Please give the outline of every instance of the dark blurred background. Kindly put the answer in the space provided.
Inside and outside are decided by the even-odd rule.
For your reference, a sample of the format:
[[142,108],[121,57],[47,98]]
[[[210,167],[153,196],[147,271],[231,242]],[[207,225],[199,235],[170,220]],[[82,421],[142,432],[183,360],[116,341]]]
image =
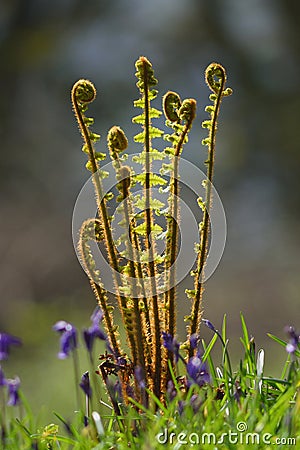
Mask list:
[[[141,55],[147,56],[153,64],[161,96],[169,89],[178,91],[182,98],[195,97],[198,102],[198,113],[190,144],[183,155],[203,169],[205,150],[199,143],[206,134],[201,128],[209,93],[202,74],[210,62],[217,61],[225,65],[234,95],[223,102],[218,136],[215,184],[221,196],[228,222],[228,237],[224,256],[217,270],[207,283],[204,300],[205,314],[217,327],[221,326],[223,314],[227,313],[230,345],[237,362],[242,350],[240,342],[240,310],[245,314],[250,333],[255,336],[257,346],[266,348],[266,374],[278,375],[286,353],[265,336],[268,331],[284,337],[283,327],[289,323],[299,327],[299,296],[300,136],[299,131],[300,87],[300,3],[295,0],[226,0],[143,0],[12,0],[0,0],[0,76],[1,208],[0,329],[23,338],[24,347],[15,350],[3,367],[8,376],[18,374],[22,379],[24,391],[35,409],[48,418],[54,409],[68,416],[72,415],[73,401],[72,384],[70,380],[71,361],[57,361],[58,340],[50,328],[58,318],[70,321],[80,328],[89,325],[89,316],[95,305],[88,281],[77,260],[72,244],[71,227],[72,210],[77,196],[88,175],[84,166],[85,157],[80,150],[82,145],[70,104],[70,88],[78,78],[89,78],[97,85],[98,98],[89,110],[96,121],[94,131],[102,135],[98,150],[105,151],[107,130],[114,124],[120,125],[131,138],[138,128],[130,123],[135,113],[132,103],[137,97],[134,62]],[[180,307],[183,316],[188,308]],[[183,337],[183,321],[179,333]],[[83,358],[82,371],[87,369]],[[132,144],[131,152],[139,148]]]

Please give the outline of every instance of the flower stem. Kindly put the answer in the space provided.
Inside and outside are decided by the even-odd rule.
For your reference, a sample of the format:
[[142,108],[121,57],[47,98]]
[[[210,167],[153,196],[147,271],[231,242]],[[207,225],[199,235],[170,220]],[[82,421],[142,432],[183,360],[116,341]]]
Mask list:
[[0,386],[0,407],[1,407],[0,411],[0,415],[1,421],[0,419],[1,427],[1,431],[0,429],[1,435],[1,441],[3,445],[3,448],[5,448],[7,432],[6,427],[6,404],[5,399],[3,386]]
[[[97,378],[95,370],[95,364],[94,357],[92,353],[93,352],[89,352],[89,361],[90,369],[89,373],[91,374],[92,392],[92,394],[90,402],[92,410],[93,411],[97,410],[99,406],[101,398],[101,390],[100,385]],[[96,397],[96,406],[94,400]]]
[[75,390],[75,395],[76,407],[78,411],[82,411],[82,407],[80,398],[79,389],[79,383],[80,377],[79,373],[80,373],[79,367],[79,363],[78,352],[76,348],[75,347],[72,353],[73,367],[74,374]]

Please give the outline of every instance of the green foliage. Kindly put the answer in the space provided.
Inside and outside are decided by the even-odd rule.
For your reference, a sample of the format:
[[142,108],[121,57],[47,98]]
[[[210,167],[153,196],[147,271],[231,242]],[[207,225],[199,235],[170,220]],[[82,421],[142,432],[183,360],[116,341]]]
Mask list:
[[219,340],[223,347],[226,340],[226,320],[223,321],[222,333],[215,332],[207,345],[203,340],[204,353],[201,358],[210,365],[211,383],[202,387],[193,384],[187,391],[183,390],[180,378],[176,377],[170,364],[169,366],[173,388],[163,403],[148,390],[149,396],[157,407],[156,411],[148,408],[131,397],[130,402],[132,406],[118,416],[108,411],[100,415],[94,412],[88,423],[84,425],[82,414],[77,414],[72,423],[55,413],[54,421],[46,426],[38,426],[24,398],[25,414],[17,419],[12,415],[2,448],[6,450],[24,450],[35,448],[42,450],[58,448],[62,450],[74,449],[83,450],[109,450],[113,448],[117,450],[124,450],[128,448],[154,450],[164,448],[171,449],[183,447],[207,449],[218,448],[227,450],[238,449],[270,450],[274,448],[299,448],[300,413],[300,372],[299,359],[287,360],[288,371],[285,378],[279,379],[266,376],[262,357],[262,349],[255,351],[255,346],[250,338],[244,318],[241,315],[243,351],[239,366],[232,374],[228,374],[224,357],[216,366],[213,360],[213,350]]
[[[150,187],[160,185],[165,185],[167,182],[168,181],[164,179],[156,174],[150,173],[149,181],[150,183]],[[140,174],[138,174],[134,176],[134,180],[138,182],[142,185],[144,186],[146,182],[146,174],[144,173]]]
[[[72,92],[73,107],[84,141],[83,151],[88,155],[87,167],[93,174],[101,233],[101,241],[105,245],[109,262],[112,268],[118,304],[127,338],[127,344],[130,350],[130,359],[134,368],[138,368],[149,392],[138,389],[139,381],[134,374],[129,374],[129,381],[135,389],[135,399],[146,407],[151,401],[151,394],[162,402],[172,373],[178,374],[173,362],[169,368],[169,360],[173,361],[172,355],[162,345],[162,331],[175,338],[176,330],[176,258],[178,253],[180,213],[178,199],[180,194],[179,183],[179,160],[196,116],[196,101],[192,99],[181,99],[177,93],[169,91],[163,97],[163,109],[167,128],[171,129],[171,133],[167,133],[151,123],[163,114],[151,103],[157,99],[157,83],[151,63],[146,57],[140,57],[135,64],[137,81],[140,98],[134,101],[134,107],[143,110],[131,121],[143,128],[134,137],[135,142],[142,144],[142,150],[133,160],[140,165],[140,171],[124,165],[129,156],[124,152],[128,145],[127,137],[120,127],[114,126],[108,131],[107,144],[116,174],[116,186],[119,192],[117,213],[122,215],[119,225],[125,229],[117,240],[113,239],[108,203],[113,197],[112,191],[104,195],[102,181],[108,174],[100,166],[106,155],[95,150],[94,145],[101,137],[90,130],[94,120],[85,116],[89,103],[97,97],[94,85],[86,80],[79,80],[74,86]],[[192,312],[189,318],[190,324],[187,338],[198,331],[202,312],[202,277],[206,258],[209,229],[210,188],[214,159],[215,135],[221,98],[230,93],[225,87],[226,76],[224,68],[217,64],[211,64],[206,71],[206,80],[213,93],[210,97],[214,104],[206,109],[212,118],[202,124],[210,131],[206,141],[209,148],[208,171],[208,182],[205,186],[206,200],[198,200],[203,213],[200,229],[200,244],[195,248],[198,255],[197,269],[193,272],[195,288],[186,292],[192,303]],[[91,220],[84,224],[81,232],[80,251],[84,266],[99,304],[104,311],[105,323],[116,363],[125,352],[116,335],[111,312],[107,312],[107,293],[90,251],[89,239],[98,240],[87,231],[99,222]],[[168,194],[167,206],[152,195],[152,189],[157,187]],[[152,148],[152,140],[162,138],[167,142],[163,152]],[[128,377],[119,376],[123,394],[123,407],[128,404],[125,382],[128,383]],[[152,171],[153,161],[161,161],[160,176]],[[161,256],[157,252],[158,241],[165,240],[165,251]],[[189,357],[196,353],[194,348],[187,346]],[[165,226],[157,222],[159,217],[165,218]],[[140,187],[142,194],[135,195],[133,190]],[[122,244],[122,250],[116,249]]]
[[[166,127],[172,130],[168,134],[152,125],[152,120],[159,118],[162,112],[150,105],[157,97],[157,83],[151,63],[143,56],[136,62],[137,86],[141,97],[133,104],[143,112],[131,120],[142,127],[142,131],[135,135],[134,140],[142,145],[142,151],[133,161],[141,166],[138,174],[131,167],[123,163],[129,158],[125,151],[128,145],[127,137],[121,127],[113,126],[107,134],[107,146],[115,171],[116,188],[119,192],[117,211],[122,217],[118,224],[125,229],[117,241],[113,237],[109,205],[114,196],[112,192],[103,192],[103,179],[109,175],[101,166],[107,153],[96,151],[95,146],[101,136],[89,130],[95,120],[85,115],[89,105],[96,97],[96,89],[89,80],[79,80],[72,89],[72,104],[84,143],[82,150],[88,159],[86,167],[92,174],[96,197],[98,217],[85,220],[80,230],[78,250],[97,302],[103,312],[103,319],[107,334],[107,349],[96,372],[91,352],[90,361],[92,367],[93,389],[97,386],[96,373],[101,376],[112,405],[105,404],[106,414],[99,415],[99,394],[90,402],[87,393],[85,415],[80,407],[72,423],[55,413],[57,422],[41,427],[37,424],[22,393],[19,417],[7,409],[3,391],[6,381],[1,371],[0,402],[1,448],[8,450],[70,448],[83,450],[118,449],[132,448],[141,449],[178,448],[185,446],[205,449],[218,448],[243,450],[249,447],[259,449],[284,448],[297,448],[300,425],[300,363],[300,340],[294,329],[290,329],[290,343],[270,334],[270,338],[290,352],[279,379],[265,376],[264,349],[256,352],[254,338],[250,338],[245,319],[241,314],[243,354],[238,367],[234,371],[230,358],[225,314],[220,332],[207,320],[202,319],[203,274],[206,260],[209,235],[209,213],[212,201],[211,189],[213,178],[216,133],[221,100],[233,92],[226,85],[226,71],[220,64],[209,64],[205,74],[212,104],[204,108],[210,117],[201,124],[209,133],[202,142],[208,149],[207,177],[202,184],[205,190],[205,199],[199,198],[198,204],[204,215],[199,224],[199,242],[195,246],[198,267],[190,272],[194,280],[194,289],[185,290],[191,302],[191,313],[185,319],[188,323],[188,331],[185,342],[181,344],[176,341],[176,258],[178,251],[180,212],[177,198],[180,194],[179,177],[179,161],[196,116],[196,101],[192,99],[181,99],[177,93],[168,91],[162,99]],[[91,242],[97,246],[104,244],[107,258],[113,270],[116,297],[127,342],[120,342],[118,328],[101,273],[94,260]],[[214,334],[208,343],[198,335],[201,319]],[[167,205],[151,195],[156,186],[169,197]],[[162,138],[168,143],[162,152],[152,148],[152,139]],[[217,344],[221,345],[222,353],[218,366],[214,362],[213,350]],[[157,240],[165,240],[165,251],[161,256],[156,251]],[[152,172],[153,161],[161,161],[160,176]],[[142,194],[133,193],[136,186],[141,188]],[[165,218],[165,225],[158,224],[158,219]],[[117,250],[118,245],[123,245],[124,250]]]

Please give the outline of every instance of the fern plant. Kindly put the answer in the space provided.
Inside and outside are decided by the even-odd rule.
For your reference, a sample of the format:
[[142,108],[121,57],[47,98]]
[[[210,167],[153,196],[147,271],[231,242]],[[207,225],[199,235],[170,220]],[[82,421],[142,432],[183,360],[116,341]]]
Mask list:
[[[103,361],[99,371],[102,375],[116,413],[120,412],[120,403],[125,407],[131,400],[147,408],[150,397],[164,403],[168,382],[177,375],[178,345],[176,339],[177,292],[176,259],[179,251],[180,219],[179,198],[180,194],[179,171],[179,161],[196,116],[196,99],[181,99],[177,92],[167,92],[163,98],[163,113],[151,105],[157,96],[157,83],[151,63],[146,57],[140,57],[136,63],[137,86],[140,96],[134,103],[134,107],[142,110],[132,121],[143,128],[133,139],[142,146],[141,152],[133,158],[135,169],[126,163],[128,156],[125,152],[129,142],[121,127],[114,126],[109,130],[107,138],[108,153],[97,152],[95,146],[100,137],[91,130],[94,120],[86,115],[89,104],[96,98],[96,89],[90,81],[81,79],[72,88],[72,104],[84,142],[82,150],[89,157],[86,166],[92,175],[97,205],[97,217],[87,219],[82,225],[79,235],[78,251],[97,301],[103,312],[109,352],[102,356]],[[215,153],[215,142],[219,112],[222,98],[231,94],[231,89],[226,87],[226,71],[220,64],[213,63],[208,66],[205,75],[207,84],[211,91],[210,99],[212,104],[205,108],[211,117],[201,125],[208,129],[208,137],[201,142],[208,148],[207,175],[205,182],[205,199],[197,200],[203,212],[203,218],[199,226],[199,242],[196,248],[198,264],[192,274],[194,278],[194,289],[186,291],[191,301],[191,313],[188,319],[187,339],[184,348],[187,358],[182,358],[185,363],[196,354],[197,348],[193,343],[199,331],[202,314],[202,303],[205,261],[207,257],[210,226],[210,210],[212,203],[212,188]],[[115,295],[125,331],[127,343],[121,343],[119,331],[114,322],[114,307],[110,304],[104,281],[101,277],[101,267],[96,267],[91,248],[91,240],[105,247],[106,256],[112,269]],[[118,239],[114,239],[112,217],[109,209],[114,193],[104,192],[103,181],[107,174],[103,169],[103,162],[109,155],[113,163],[116,179],[118,211],[123,216],[118,225],[125,231]],[[168,133],[152,124],[164,113]],[[168,193],[167,207],[154,195],[158,188]],[[163,152],[153,148],[153,142],[159,138],[167,142]],[[161,161],[161,174],[152,172],[153,162]],[[162,253],[157,252],[157,245],[163,238],[166,247]],[[113,386],[111,380],[112,376],[116,378]],[[119,245],[123,245],[123,250],[118,250]],[[117,398],[118,387],[121,396]],[[163,217],[165,228],[161,225]]]

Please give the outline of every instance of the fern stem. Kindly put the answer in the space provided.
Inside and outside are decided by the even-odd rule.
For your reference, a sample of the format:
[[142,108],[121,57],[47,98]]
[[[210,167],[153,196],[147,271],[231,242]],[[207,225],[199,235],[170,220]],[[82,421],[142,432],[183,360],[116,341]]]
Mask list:
[[154,376],[153,380],[154,384],[154,393],[159,399],[161,394],[161,333],[159,313],[157,289],[155,277],[156,277],[156,269],[154,260],[155,254],[154,245],[154,241],[151,234],[152,230],[153,220],[150,202],[151,194],[151,187],[150,178],[151,170],[150,153],[151,149],[150,128],[150,116],[149,111],[150,105],[149,96],[148,73],[148,66],[149,62],[143,57],[140,58],[143,64],[144,101],[145,121],[144,120],[145,142],[145,183],[144,187],[145,193],[145,213],[146,233],[145,246],[148,253],[148,267],[151,280],[152,310],[153,314],[154,326],[153,334],[154,336],[154,355],[152,369]]
[[[88,150],[89,159],[93,176],[93,181],[95,188],[97,205],[102,223],[104,236],[104,240],[106,247],[110,264],[113,270],[116,290],[117,291],[116,295],[120,310],[125,326],[128,341],[133,359],[136,353],[136,349],[133,334],[133,326],[131,314],[127,307],[127,300],[125,296],[121,295],[119,288],[122,283],[121,277],[119,273],[119,269],[118,259],[113,239],[107,211],[105,197],[103,197],[103,190],[94,149],[89,131],[84,119],[83,110],[82,106],[94,100],[96,94],[96,90],[92,84],[85,80],[79,80],[73,87],[71,96],[74,110],[81,132]],[[94,92],[89,98],[87,102],[86,98],[78,97],[78,88],[82,89],[82,81],[88,84],[89,90]]]
[[[196,102],[193,98],[184,101],[178,112],[176,123],[178,123],[184,118],[186,122],[175,145],[174,157],[172,159],[172,165],[170,186],[169,209],[169,213],[167,233],[166,260],[165,269],[165,280],[167,280],[168,288],[165,293],[165,299],[166,315],[165,324],[167,333],[174,337],[176,332],[176,259],[178,248],[179,227],[178,226],[180,213],[178,204],[179,192],[179,161],[183,146],[191,127],[195,117],[196,107]],[[163,362],[163,372],[166,376],[165,383],[167,383],[169,378],[170,372],[168,364],[168,359],[170,360],[174,373],[175,371],[174,359],[171,352],[169,352]],[[165,98],[164,111],[168,109],[167,103],[168,99],[168,93]],[[170,118],[170,110],[167,117]],[[185,114],[182,118],[181,114]],[[174,95],[174,93],[169,94]]]
[[91,270],[89,261],[90,255],[90,248],[85,237],[85,231],[87,227],[91,222],[95,223],[95,219],[90,219],[84,222],[80,230],[80,236],[78,246],[78,250],[84,267],[87,274],[93,291],[97,300],[98,304],[102,310],[104,315],[104,319],[105,327],[109,337],[110,343],[115,354],[118,358],[121,354],[121,351],[118,339],[116,333],[117,327],[113,323],[113,319],[112,315],[110,311],[112,307],[108,307],[108,300],[105,291],[100,282],[95,283],[94,279],[95,277]]
[[[202,228],[200,234],[200,248],[198,256],[195,280],[195,291],[192,308],[191,317],[191,322],[189,336],[199,331],[200,324],[202,313],[202,300],[204,289],[204,268],[208,251],[208,243],[210,228],[210,212],[212,201],[212,186],[214,170],[215,146],[218,118],[221,103],[223,95],[230,95],[231,91],[225,94],[224,88],[226,81],[226,74],[225,70],[221,65],[213,63],[206,69],[206,81],[211,90],[214,92],[214,106],[212,110],[211,124],[209,128],[208,147],[207,174],[207,179],[205,185],[206,194],[205,201],[205,208],[203,216]],[[194,353],[190,346],[189,352],[190,356]],[[216,76],[219,80],[218,82],[215,80]]]
[[114,126],[109,130],[107,140],[111,158],[113,159],[117,177],[122,179],[120,186],[124,203],[125,227],[128,231],[129,240],[126,240],[126,247],[129,254],[130,274],[132,278],[138,277],[142,296],[143,310],[140,311],[137,297],[141,297],[137,291],[138,287],[134,286],[133,296],[135,304],[135,315],[138,326],[138,334],[135,338],[139,354],[138,360],[143,370],[145,379],[147,382],[147,376],[150,372],[151,364],[151,346],[149,342],[149,338],[151,339],[150,317],[143,276],[143,271],[140,256],[141,251],[139,238],[135,230],[136,225],[131,198],[130,187],[131,174],[130,169],[122,164],[119,155],[127,146],[127,139],[123,131],[118,127]]
[[[140,258],[141,248],[138,235],[135,230],[136,226],[136,221],[133,212],[133,207],[130,192],[128,192],[128,196],[126,197],[126,201],[128,208],[128,212],[130,219],[127,229],[129,229],[131,234],[131,241],[135,250],[134,261],[138,278],[141,286],[143,306],[145,319],[146,335],[151,338],[150,333],[151,329],[150,324],[150,316],[143,275],[143,270]],[[114,165],[117,175],[124,166],[120,160],[119,153],[127,148],[127,139],[123,131],[119,127],[113,126],[108,133],[108,145],[111,156],[114,161]],[[148,348],[148,352],[150,356],[150,349]],[[129,186],[128,190],[130,190]]]
[[[191,117],[184,127],[183,131],[176,146],[172,166],[171,189],[170,199],[171,199],[170,211],[171,219],[168,224],[169,226],[168,233],[170,244],[168,249],[167,247],[167,265],[166,269],[169,282],[168,294],[169,292],[169,315],[167,332],[174,337],[176,332],[176,316],[175,312],[176,290],[176,269],[175,265],[178,246],[178,241],[179,229],[178,225],[179,221],[179,207],[178,203],[179,191],[179,174],[178,170],[179,166],[179,160],[185,139],[188,133],[191,128],[193,119],[194,119],[195,115],[191,115]],[[173,267],[169,274],[169,270],[173,266]],[[193,105],[195,109],[195,100]]]
[[[132,289],[131,293],[133,305],[135,325],[134,335],[136,350],[135,360],[133,362],[135,367],[139,366],[142,371],[142,377],[146,380],[145,350],[146,338],[143,329],[139,307],[138,286],[134,280],[136,277],[135,254],[132,247],[133,238],[132,227],[130,216],[129,198],[130,198],[129,190],[130,178],[130,169],[124,165],[121,170],[122,175],[121,188],[123,196],[123,208],[124,212],[125,226],[128,231],[128,239],[126,239],[126,246],[128,254],[129,274],[132,280]],[[141,393],[143,398],[142,401],[145,406],[146,399],[144,389]],[[138,383],[135,379],[138,393],[140,391]]]

